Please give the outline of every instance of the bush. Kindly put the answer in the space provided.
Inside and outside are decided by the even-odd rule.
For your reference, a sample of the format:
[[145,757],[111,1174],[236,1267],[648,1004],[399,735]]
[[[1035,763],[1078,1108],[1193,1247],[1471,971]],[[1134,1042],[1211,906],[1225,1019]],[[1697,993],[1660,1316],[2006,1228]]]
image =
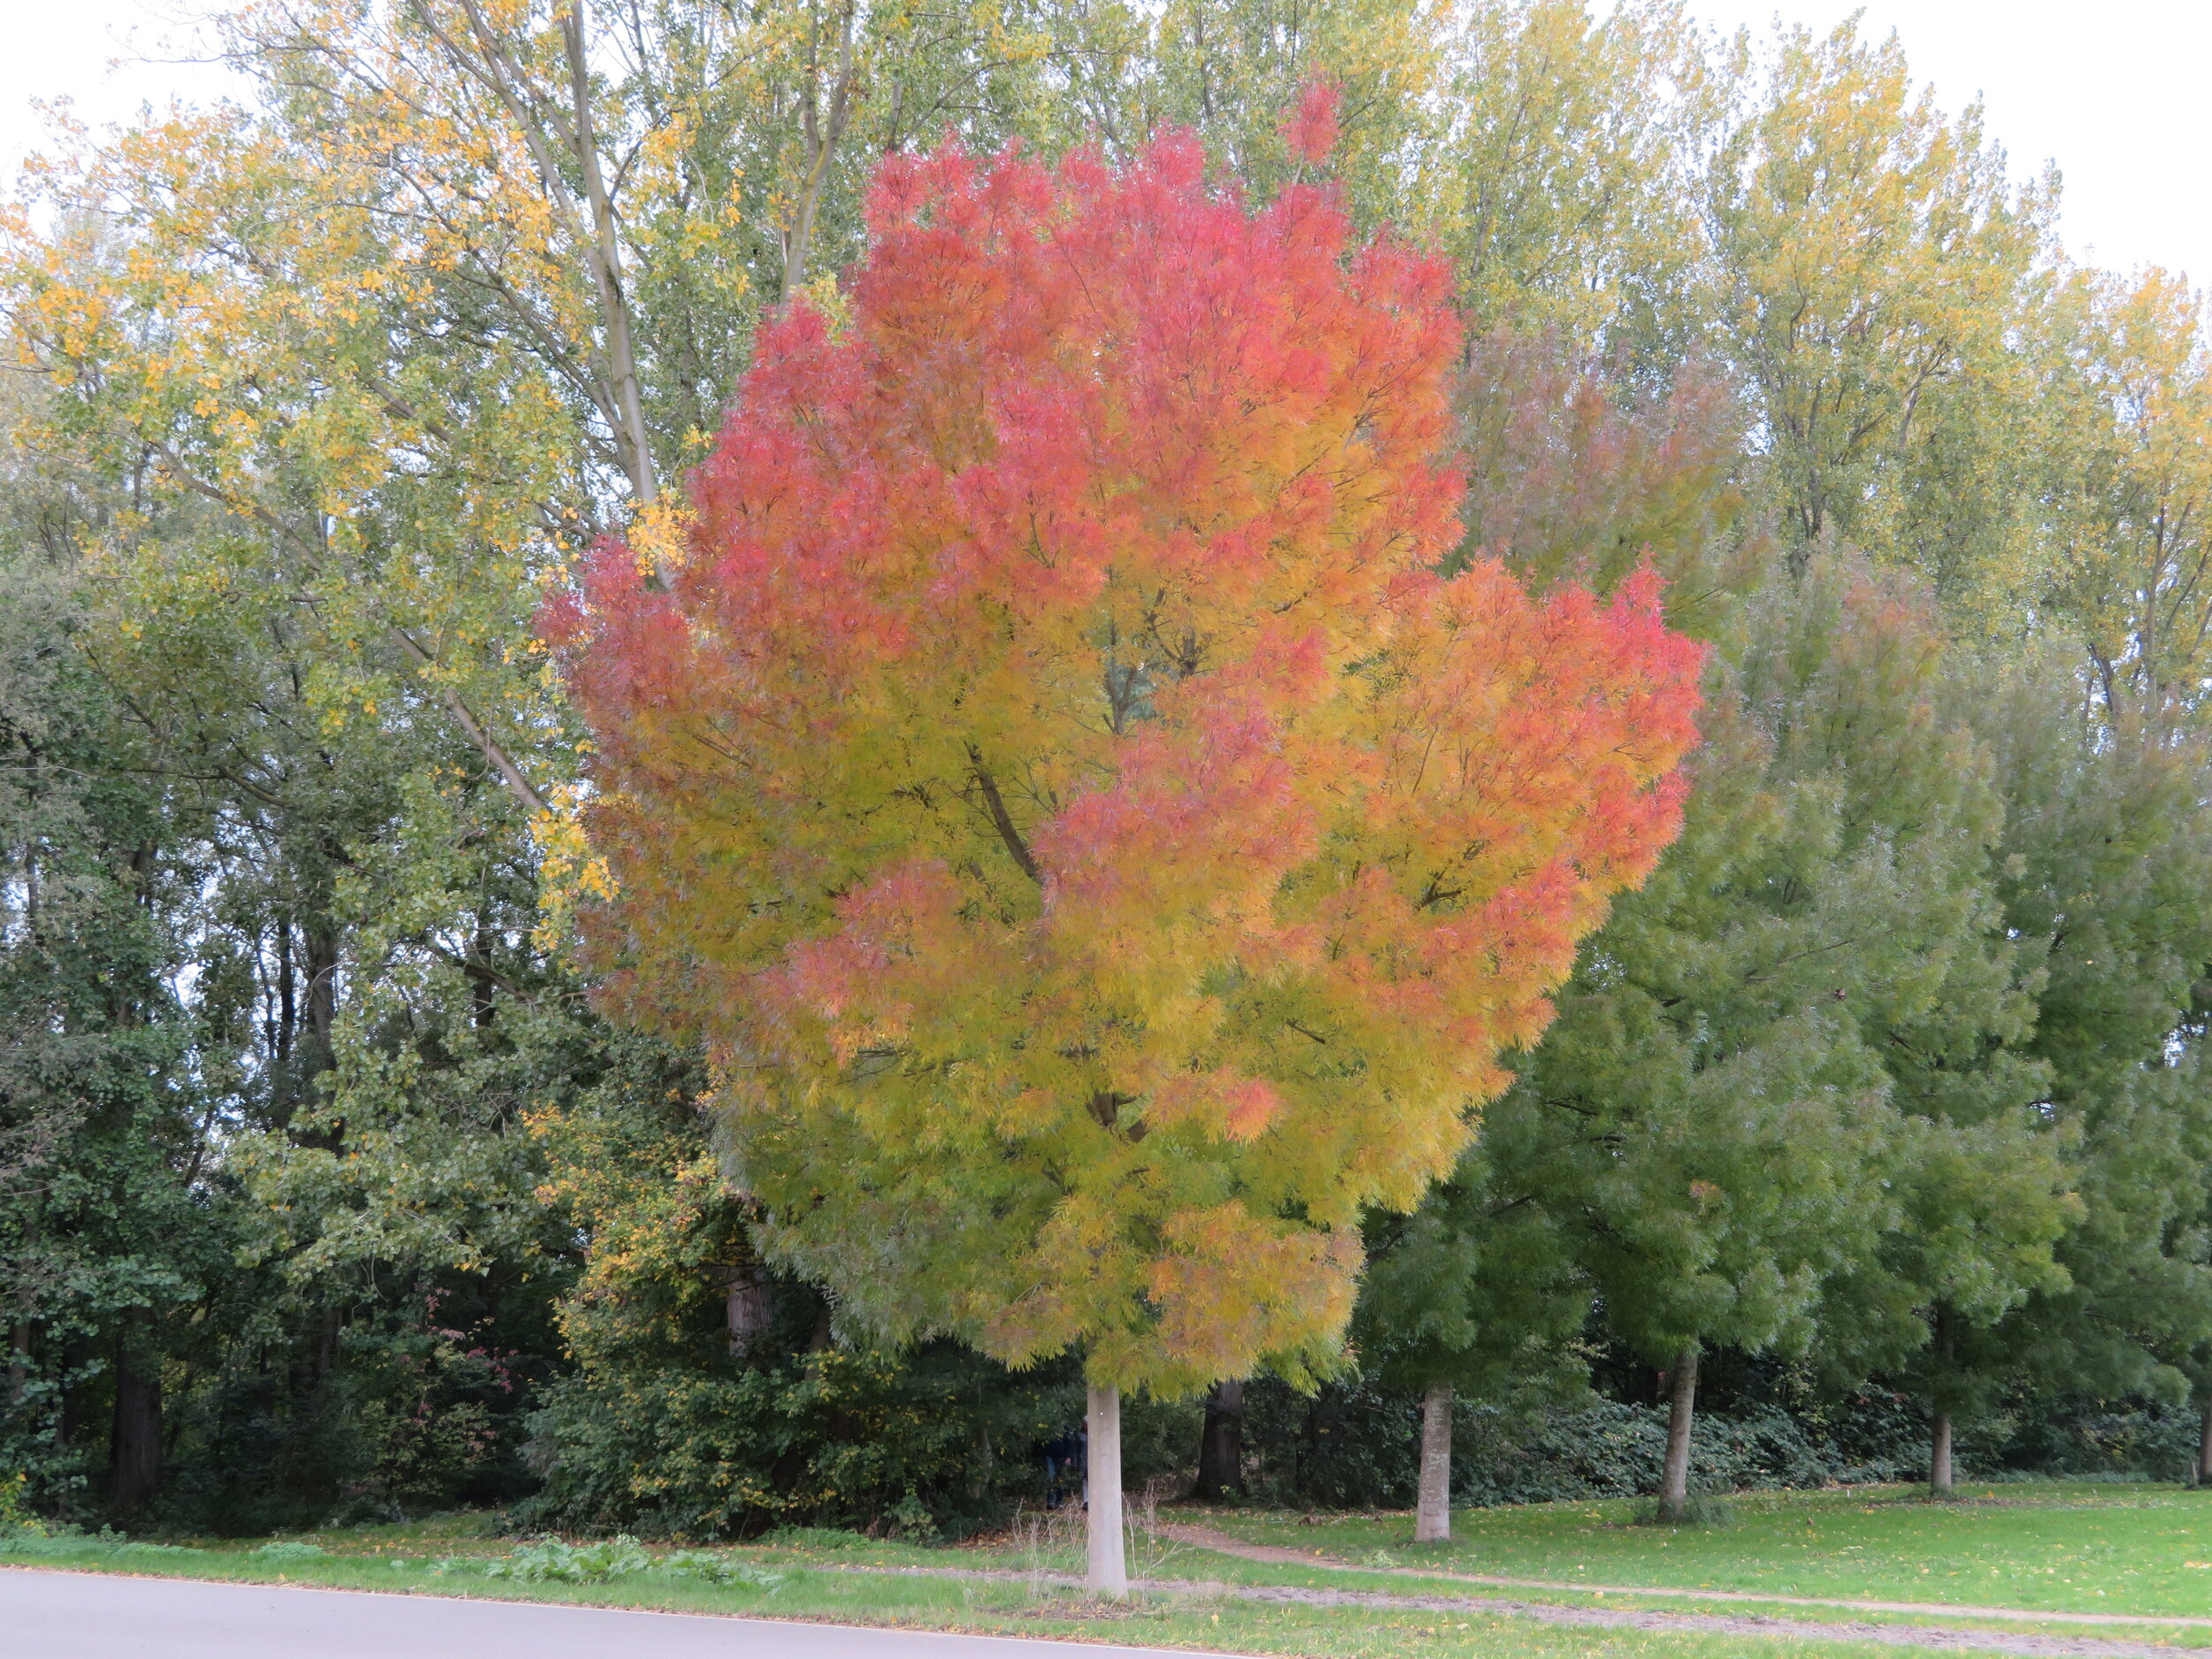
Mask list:
[[326,1558],[328,1552],[317,1545],[299,1540],[273,1540],[264,1544],[250,1552],[250,1558],[260,1563],[282,1565]]
[[27,1473],[19,1471],[0,1483],[0,1539],[25,1536],[44,1536],[47,1529],[30,1509],[28,1497],[29,1482]]
[[634,1536],[619,1533],[610,1540],[578,1546],[550,1536],[535,1540],[502,1557],[485,1563],[454,1557],[440,1563],[442,1571],[476,1570],[485,1577],[531,1583],[598,1584],[618,1578],[653,1573],[705,1581],[722,1586],[744,1586],[772,1591],[785,1577],[722,1555],[700,1551],[682,1551],[656,1557],[642,1548]]
[[588,1532],[623,1529],[645,1536],[692,1539],[755,1535],[779,1525],[852,1527],[876,1535],[962,1537],[1002,1520],[1018,1502],[1042,1498],[1042,1466],[1036,1449],[1081,1415],[1081,1392],[1068,1366],[1019,1376],[951,1342],[935,1342],[902,1355],[834,1349],[786,1355],[766,1363],[589,1369],[552,1385],[534,1422],[532,1452],[546,1484],[514,1511],[520,1525]]
[[1960,1428],[1958,1460],[1962,1475],[1985,1479],[2030,1475],[2075,1479],[2145,1479],[2187,1482],[2193,1477],[2201,1423],[2194,1409],[2161,1402],[2128,1402],[2082,1398],[2061,1398],[2012,1410]]
[[[1256,1502],[1313,1508],[1404,1509],[1412,1503],[1421,1412],[1418,1397],[1362,1377],[1326,1383],[1310,1395],[1264,1378],[1247,1385],[1244,1429],[1248,1493]],[[1477,1506],[1646,1495],[1656,1490],[1664,1460],[1667,1414],[1664,1406],[1587,1397],[1580,1408],[1503,1407],[1462,1400],[1455,1415],[1454,1501]],[[1692,1490],[1703,1493],[1916,1479],[1925,1474],[1926,1425],[1902,1396],[1870,1389],[1840,1402],[1786,1406],[1776,1399],[1740,1398],[1698,1413],[1692,1439]]]

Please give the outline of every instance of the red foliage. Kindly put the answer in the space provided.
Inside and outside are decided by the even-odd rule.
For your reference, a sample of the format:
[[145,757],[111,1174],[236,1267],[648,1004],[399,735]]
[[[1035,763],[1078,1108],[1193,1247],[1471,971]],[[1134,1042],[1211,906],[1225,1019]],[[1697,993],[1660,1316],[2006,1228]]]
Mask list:
[[[1603,605],[1575,588],[1538,603],[1494,562],[1443,580],[1433,572],[1458,540],[1446,378],[1459,342],[1442,268],[1387,238],[1355,248],[1333,196],[1300,185],[1258,214],[1204,188],[1197,145],[1177,136],[1118,173],[1084,155],[1057,169],[950,151],[884,164],[844,332],[803,303],[766,329],[739,410],[695,481],[691,553],[664,593],[610,548],[546,619],[597,743],[594,836],[621,886],[599,933],[615,999],[714,1044],[734,1148],[774,1222],[773,1242],[887,1329],[956,1328],[1016,1360],[1083,1343],[1101,1379],[1177,1388],[1325,1354],[1348,1312],[1363,1204],[1410,1205],[1455,1159],[1508,1047],[1534,1040],[1579,940],[1676,833],[1680,792],[1671,770],[1693,740],[1699,649],[1663,626],[1648,574]],[[1301,142],[1325,147],[1333,99],[1319,89],[1301,108]]]

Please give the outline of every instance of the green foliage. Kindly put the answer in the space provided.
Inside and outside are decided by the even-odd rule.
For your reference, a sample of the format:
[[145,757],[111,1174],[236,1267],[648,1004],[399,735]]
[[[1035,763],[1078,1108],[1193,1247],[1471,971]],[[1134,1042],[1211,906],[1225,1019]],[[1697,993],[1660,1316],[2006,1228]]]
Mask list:
[[[758,319],[797,281],[842,316],[833,271],[868,245],[861,197],[876,157],[939,139],[1132,155],[1161,119],[1194,124],[1217,179],[1267,200],[1297,173],[1280,119],[1317,71],[1343,91],[1340,175],[1356,222],[1402,224],[1443,255],[1470,329],[1455,388],[1465,536],[1542,587],[1661,570],[1671,622],[1716,643],[1712,711],[1685,839],[1582,957],[1555,1027],[1451,1177],[1411,1213],[1369,1215],[1355,1369],[1304,1394],[1263,1377],[1247,1390],[1248,1484],[1302,1506],[1406,1501],[1421,1384],[1457,1386],[1455,1491],[1483,1504],[1632,1494],[1655,1479],[1663,1426],[1646,1364],[1694,1340],[1709,1357],[1694,1487],[1916,1478],[1929,1407],[1956,1414],[1967,1476],[2182,1474],[2212,1385],[2212,816],[2205,812],[2207,365],[2202,310],[2177,277],[2072,270],[2050,240],[2055,184],[2008,182],[1977,112],[1946,117],[1910,78],[1901,46],[1839,32],[1716,43],[1674,0],[1485,0],[1449,12],[1382,0],[749,11],[594,7],[593,109],[610,156],[627,313],[607,312],[590,280],[578,155],[540,175],[515,125],[423,30],[416,11],[311,4],[238,19],[223,38],[264,101],[96,144],[10,232],[0,294],[18,362],[0,406],[0,1535],[35,1550],[50,1524],[250,1533],[522,1500],[530,1524],[700,1537],[826,1524],[919,1539],[967,1534],[1041,1492],[1037,1451],[1079,1412],[1071,1374],[1010,1371],[950,1345],[879,1353],[818,1288],[760,1271],[751,1208],[697,1119],[704,1061],[600,1024],[565,952],[566,916],[599,878],[574,829],[577,732],[528,628],[543,580],[701,455],[750,358]],[[1179,1481],[1196,1449],[1197,1409],[1135,1399],[1125,1409],[1129,1485]],[[519,93],[566,111],[560,36],[542,7],[512,26]],[[1807,1393],[1736,1388],[1742,1348],[1804,1355]],[[621,434],[615,324],[633,339],[648,466]],[[41,1558],[161,1561],[152,1543],[75,1533]]]
[[531,1521],[592,1529],[621,1524],[652,1535],[695,1538],[754,1534],[783,1522],[956,1536],[1002,1521],[1017,1501],[1041,1502],[1043,1472],[1033,1450],[1081,1416],[1081,1387],[1072,1375],[1021,1379],[954,1344],[935,1343],[903,1356],[829,1350],[743,1365],[607,1363],[552,1383],[534,1421],[533,1456],[544,1471],[544,1486],[519,1511]]
[[127,1568],[134,1562],[165,1565],[190,1558],[205,1558],[212,1553],[206,1548],[134,1539],[104,1526],[98,1533],[88,1535],[74,1529],[22,1530],[0,1540],[0,1551],[12,1557],[33,1560],[87,1560]]
[[19,1472],[0,1482],[0,1537],[45,1536],[46,1529],[28,1505],[28,1476]]
[[270,1564],[290,1564],[325,1558],[328,1552],[318,1545],[298,1540],[277,1540],[258,1546],[249,1553],[253,1560]]
[[647,1552],[628,1534],[618,1534],[603,1541],[574,1546],[556,1537],[543,1537],[476,1568],[487,1578],[527,1583],[598,1584],[626,1576],[650,1572],[722,1586],[740,1586],[772,1592],[786,1577],[725,1554],[703,1551]]

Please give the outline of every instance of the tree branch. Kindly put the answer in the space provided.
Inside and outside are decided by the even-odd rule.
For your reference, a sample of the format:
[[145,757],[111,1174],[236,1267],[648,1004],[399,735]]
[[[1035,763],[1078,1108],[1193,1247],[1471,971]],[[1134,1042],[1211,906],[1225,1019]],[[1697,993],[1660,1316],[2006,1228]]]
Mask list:
[[1031,851],[1013,823],[995,780],[983,764],[979,749],[972,742],[967,750],[975,779],[994,826],[1014,862],[1030,879],[1041,885],[1041,874]]

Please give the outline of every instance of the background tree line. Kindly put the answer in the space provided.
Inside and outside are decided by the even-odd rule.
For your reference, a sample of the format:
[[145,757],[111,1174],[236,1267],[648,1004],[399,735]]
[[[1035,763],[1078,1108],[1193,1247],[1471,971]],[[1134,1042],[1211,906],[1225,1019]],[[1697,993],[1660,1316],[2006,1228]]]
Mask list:
[[2051,235],[2056,179],[2015,180],[1974,112],[1946,118],[1889,43],[1837,35],[1716,39],[1674,4],[1270,4],[891,5],[273,0],[227,16],[219,38],[256,96],[59,145],[8,221],[0,680],[0,1278],[9,1358],[0,1453],[55,1509],[242,1529],[457,1502],[525,1500],[547,1519],[710,1533],[790,1520],[972,1525],[1037,1486],[1035,1448],[1080,1412],[1073,1370],[1011,1373],[949,1342],[886,1353],[751,1248],[742,1179],[717,1156],[696,1060],[603,1021],[572,950],[572,918],[604,887],[576,823],[583,737],[531,626],[545,584],[624,525],[649,563],[675,546],[673,489],[720,425],[762,315],[804,290],[833,318],[876,159],[939,142],[1126,155],[1163,123],[1194,128],[1226,188],[1264,200],[1301,169],[1280,122],[1312,76],[1342,89],[1336,179],[1362,225],[1399,225],[1448,259],[1469,328],[1459,390],[1466,537],[1539,588],[1662,570],[1672,620],[1713,649],[1687,829],[1644,889],[1618,903],[1455,1179],[1412,1216],[1374,1216],[1353,1362],[1317,1395],[1231,1378],[1197,1404],[1134,1407],[1131,1469],[1329,1501],[1534,1494],[1658,1482],[1678,1508],[1699,1480],[2095,1463],[2177,1472],[2212,1460],[2211,1120],[2199,1078],[2212,910],[2203,746],[2208,399],[2200,303],[2179,276],[2079,269]]

